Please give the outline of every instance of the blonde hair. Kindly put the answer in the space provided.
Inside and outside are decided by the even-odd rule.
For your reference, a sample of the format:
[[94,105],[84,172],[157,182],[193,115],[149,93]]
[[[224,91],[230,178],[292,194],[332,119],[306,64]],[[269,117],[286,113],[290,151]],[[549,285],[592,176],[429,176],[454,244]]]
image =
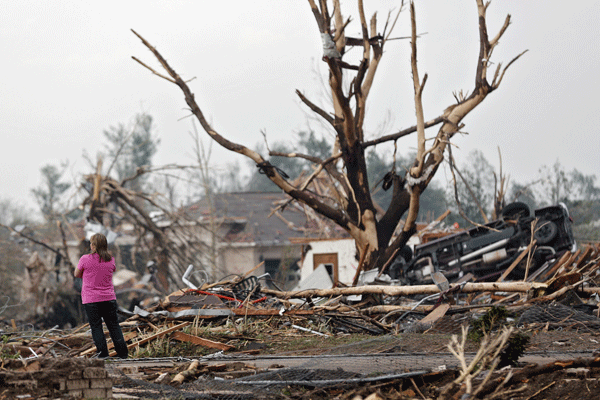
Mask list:
[[108,246],[106,237],[102,233],[98,233],[93,235],[90,239],[90,244],[93,244],[95,248],[95,252],[99,255],[100,259],[108,263],[112,258],[112,254],[108,250]]

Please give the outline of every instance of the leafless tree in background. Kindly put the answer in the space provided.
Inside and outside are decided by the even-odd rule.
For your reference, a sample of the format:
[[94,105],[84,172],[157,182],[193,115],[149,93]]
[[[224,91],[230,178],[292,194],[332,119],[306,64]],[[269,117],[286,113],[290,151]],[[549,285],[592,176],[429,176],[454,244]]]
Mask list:
[[[283,156],[300,158],[311,161],[315,171],[299,184],[291,183],[283,172],[269,163],[262,154],[233,142],[215,130],[205,117],[188,85],[151,44],[134,31],[148,49],[152,52],[167,73],[158,72],[138,59],[134,59],[157,75],[177,85],[183,92],[187,105],[208,135],[224,148],[250,158],[271,180],[294,200],[302,203],[346,230],[355,240],[366,269],[383,268],[405,244],[410,236],[415,232],[420,196],[434,177],[455,134],[463,127],[462,120],[492,92],[500,86],[507,68],[523,54],[518,55],[505,66],[497,64],[490,81],[488,74],[492,52],[510,24],[509,14],[496,36],[490,37],[487,30],[486,13],[489,3],[477,0],[480,51],[477,58],[471,61],[477,65],[473,88],[469,94],[455,94],[456,103],[451,104],[431,120],[425,121],[421,99],[427,79],[427,73],[421,79],[417,66],[417,31],[414,3],[409,4],[411,27],[411,68],[413,80],[416,121],[401,131],[369,140],[365,140],[364,127],[369,95],[387,43],[394,39],[391,35],[403,5],[395,16],[389,13],[382,30],[379,26],[376,13],[367,21],[362,0],[356,0],[356,11],[363,35],[358,38],[348,37],[345,30],[352,20],[343,16],[340,0],[307,0],[323,42],[324,56],[329,72],[328,82],[332,95],[332,102],[328,109],[319,106],[297,90],[300,100],[335,131],[336,137],[331,156],[325,159],[308,154],[290,153]],[[393,199],[387,209],[378,211],[373,201],[367,175],[365,152],[372,146],[386,142],[396,142],[399,138],[416,133],[417,153],[412,167],[404,174],[398,174],[392,169],[383,182],[384,187],[393,189]],[[326,174],[329,183],[328,192],[317,194],[311,187],[314,178]],[[344,60],[350,47],[362,47],[362,57],[356,66]],[[429,139],[425,131],[430,128],[438,129]]]

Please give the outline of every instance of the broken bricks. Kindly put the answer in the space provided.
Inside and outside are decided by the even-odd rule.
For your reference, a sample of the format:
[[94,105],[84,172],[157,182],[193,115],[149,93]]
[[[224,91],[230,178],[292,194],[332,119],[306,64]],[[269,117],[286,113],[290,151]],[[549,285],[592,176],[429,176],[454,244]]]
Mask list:
[[[0,380],[3,384],[2,398],[15,398],[19,395],[30,393],[36,398],[41,397],[58,398],[62,397],[81,398],[111,398],[113,382],[104,367],[104,361],[95,359],[73,358],[64,358],[60,359],[49,359],[24,361],[18,360],[3,361],[3,367],[0,373]],[[35,364],[35,368],[31,367]]]

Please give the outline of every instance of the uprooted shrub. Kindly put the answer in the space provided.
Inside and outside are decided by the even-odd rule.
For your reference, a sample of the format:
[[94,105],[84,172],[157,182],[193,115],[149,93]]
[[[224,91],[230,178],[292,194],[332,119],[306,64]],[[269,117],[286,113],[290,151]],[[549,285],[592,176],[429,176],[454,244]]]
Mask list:
[[[480,318],[472,321],[469,331],[468,338],[476,343],[480,343],[482,338],[494,331],[500,329],[509,325],[508,319],[509,313],[504,307],[499,307],[493,306]],[[530,340],[530,336],[516,330],[512,332],[499,356],[500,360],[499,367],[509,366],[515,366],[518,360],[525,352]]]

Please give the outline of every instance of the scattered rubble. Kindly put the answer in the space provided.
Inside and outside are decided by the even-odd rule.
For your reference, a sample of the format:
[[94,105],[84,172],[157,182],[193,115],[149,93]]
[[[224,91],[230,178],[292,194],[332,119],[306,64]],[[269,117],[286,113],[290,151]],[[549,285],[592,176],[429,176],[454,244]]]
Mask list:
[[[593,391],[599,388],[600,354],[592,354],[600,346],[599,287],[600,244],[593,244],[573,253],[567,251],[522,281],[478,282],[471,275],[458,282],[449,283],[439,276],[433,276],[433,285],[395,286],[393,280],[375,279],[361,286],[280,291],[262,287],[256,277],[247,274],[176,291],[145,308],[136,305],[121,324],[132,358],[124,361],[95,359],[96,350],[86,325],[67,331],[53,329],[43,332],[17,330],[13,323],[2,330],[2,362],[0,399],[26,396],[54,398],[62,396],[82,397],[136,396],[142,398],[249,398],[263,396],[277,398],[305,398],[307,389],[312,398],[366,398],[376,392],[380,398],[459,398],[461,393],[475,393],[482,398],[502,398],[501,394],[512,393],[513,398],[527,398],[536,392],[549,394],[563,387],[564,380],[583,382]],[[466,339],[466,327],[493,307],[502,307],[508,314],[507,326],[531,336],[527,358],[545,351],[545,363],[514,365],[507,369],[496,370],[493,358],[485,360],[490,369],[488,378],[467,368],[477,351],[477,344]],[[272,356],[270,347],[299,338],[326,341],[358,334],[364,341],[344,346],[335,357],[361,354],[402,356],[409,360],[399,369],[371,369],[355,372],[349,367],[326,369],[327,361],[316,359],[297,366],[284,365],[284,359],[306,353],[297,350],[261,366],[256,357]],[[375,350],[368,348],[366,336],[388,340]],[[541,375],[554,376],[554,383],[544,381],[543,388],[533,384]],[[307,352],[315,355],[324,353],[315,345]],[[426,336],[439,338],[435,346],[424,340]],[[427,357],[445,357],[443,362],[436,359],[428,366]],[[548,350],[556,353],[550,361]],[[115,355],[109,340],[111,356]],[[402,341],[412,338],[409,345]]]
[[95,359],[77,358],[44,358],[27,360],[17,359],[2,360],[2,370],[0,370],[0,385],[3,389],[0,394],[0,398],[28,398],[22,393],[34,393],[35,397],[56,398],[111,398],[113,382],[104,367],[104,361]]

